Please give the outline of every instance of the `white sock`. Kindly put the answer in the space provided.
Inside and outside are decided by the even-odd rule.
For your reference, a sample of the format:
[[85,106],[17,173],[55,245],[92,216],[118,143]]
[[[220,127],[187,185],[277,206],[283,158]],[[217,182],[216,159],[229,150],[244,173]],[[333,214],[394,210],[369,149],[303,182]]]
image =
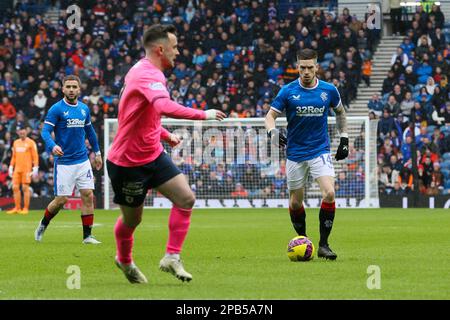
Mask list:
[[177,253],[166,253],[165,256],[168,257],[173,258],[177,260],[180,260],[180,255]]

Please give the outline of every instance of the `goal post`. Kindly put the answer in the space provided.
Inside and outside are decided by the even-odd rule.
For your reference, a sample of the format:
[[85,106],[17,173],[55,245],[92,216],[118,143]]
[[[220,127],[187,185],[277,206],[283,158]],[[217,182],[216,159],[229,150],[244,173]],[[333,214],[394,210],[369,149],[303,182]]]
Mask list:
[[[267,136],[263,118],[229,118],[222,121],[199,121],[168,119],[162,119],[162,125],[171,132],[180,136],[182,141],[177,147],[171,148],[163,142],[165,150],[187,178],[190,185],[196,195],[196,208],[237,208],[288,207],[288,192],[286,182],[286,159],[284,151],[272,145]],[[336,173],[336,206],[360,208],[379,207],[376,162],[376,142],[377,122],[365,117],[347,116],[350,156],[343,161],[335,162],[334,157],[339,141],[334,117],[329,117],[328,122],[333,165]],[[306,207],[320,207],[321,194],[317,183],[310,176],[305,191],[305,198],[304,202]],[[145,208],[171,208],[171,202],[153,190],[149,190],[144,203]],[[104,134],[105,149],[104,153],[106,158],[111,144],[116,134],[118,126],[117,119],[105,119]],[[113,202],[113,193],[107,171],[105,169],[104,182],[104,209],[118,208]],[[277,128],[286,128],[286,118],[276,118]]]

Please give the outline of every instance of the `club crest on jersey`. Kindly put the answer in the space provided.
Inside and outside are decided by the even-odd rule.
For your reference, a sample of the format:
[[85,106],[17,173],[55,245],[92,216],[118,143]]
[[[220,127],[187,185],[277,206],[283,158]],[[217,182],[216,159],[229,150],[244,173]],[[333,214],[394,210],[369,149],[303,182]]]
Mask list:
[[328,98],[328,94],[326,92],[322,92],[320,96],[323,102],[324,101],[325,102]]
[[86,117],[86,111],[85,110],[81,110],[82,115],[85,117]]

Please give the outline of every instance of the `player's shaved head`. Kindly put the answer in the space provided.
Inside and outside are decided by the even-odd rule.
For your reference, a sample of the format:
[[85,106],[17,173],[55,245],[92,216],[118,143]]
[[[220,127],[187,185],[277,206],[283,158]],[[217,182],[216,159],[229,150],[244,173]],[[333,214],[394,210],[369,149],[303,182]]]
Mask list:
[[175,26],[171,25],[167,25],[155,24],[148,28],[144,33],[143,38],[143,42],[144,48],[147,48],[153,44],[159,41],[164,40],[169,40],[169,33],[176,34],[176,30]]

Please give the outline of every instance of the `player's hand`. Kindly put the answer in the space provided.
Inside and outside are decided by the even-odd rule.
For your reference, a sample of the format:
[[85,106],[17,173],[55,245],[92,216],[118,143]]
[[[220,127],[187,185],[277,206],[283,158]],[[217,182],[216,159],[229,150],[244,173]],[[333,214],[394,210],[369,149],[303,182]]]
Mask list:
[[13,166],[9,166],[8,173],[10,178],[11,177],[12,179],[14,170]]
[[340,143],[335,156],[335,160],[337,161],[342,160],[348,157],[349,153],[349,139],[345,137],[341,137],[340,139]]
[[39,166],[38,168],[37,166],[32,168],[32,172],[30,174],[31,177],[37,177],[38,175]]
[[273,144],[278,147],[285,147],[287,143],[287,139],[286,136],[277,129],[276,128],[272,128],[268,133],[269,138],[270,137],[272,144]]
[[100,155],[96,155],[95,158],[95,164],[96,170],[100,170],[102,167],[103,162],[102,161],[102,156]]
[[175,134],[170,134],[167,141],[171,147],[174,147],[178,145],[181,141],[181,139]]
[[57,145],[54,146],[52,151],[54,155],[61,156],[65,155],[64,154],[64,152],[63,152],[61,147]]
[[205,111],[206,115],[206,120],[216,120],[220,121],[226,118],[226,114],[219,110],[214,109],[210,109],[210,110]]

